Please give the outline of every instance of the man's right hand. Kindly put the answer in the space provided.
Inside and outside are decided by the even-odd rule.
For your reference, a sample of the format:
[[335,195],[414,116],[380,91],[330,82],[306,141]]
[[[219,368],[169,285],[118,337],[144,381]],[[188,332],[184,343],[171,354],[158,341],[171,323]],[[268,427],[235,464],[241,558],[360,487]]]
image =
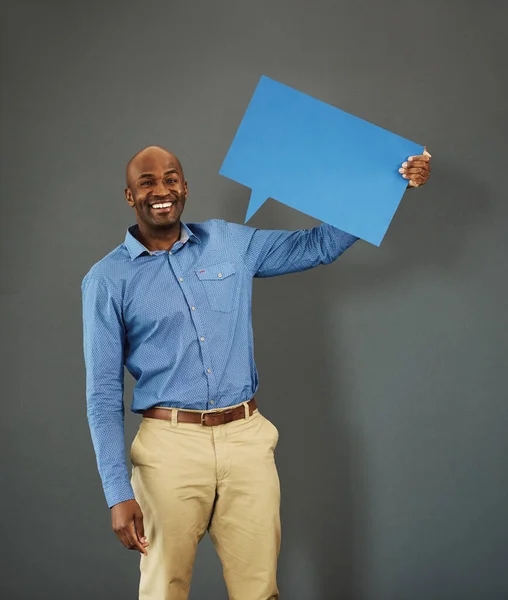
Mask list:
[[112,526],[115,533],[125,547],[129,549],[134,549],[145,555],[148,554],[146,548],[149,544],[144,534],[143,519],[143,515],[140,507],[136,500],[132,499],[116,504],[111,508]]

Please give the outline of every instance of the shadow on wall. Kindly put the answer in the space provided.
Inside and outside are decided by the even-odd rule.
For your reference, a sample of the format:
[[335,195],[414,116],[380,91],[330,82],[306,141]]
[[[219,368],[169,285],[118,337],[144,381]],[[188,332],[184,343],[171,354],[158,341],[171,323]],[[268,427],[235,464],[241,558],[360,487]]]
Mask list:
[[[487,191],[466,172],[455,172],[451,166],[433,161],[433,181],[420,190],[409,190],[380,249],[373,247],[353,248],[341,264],[319,268],[308,274],[294,274],[267,280],[255,280],[253,307],[257,365],[260,375],[259,398],[261,409],[279,427],[280,439],[276,455],[281,480],[283,541],[279,567],[279,583],[282,596],[297,600],[358,600],[366,598],[362,581],[369,578],[371,569],[368,533],[372,527],[365,500],[369,484],[362,453],[362,440],[355,439],[347,421],[347,406],[354,402],[349,385],[347,340],[333,339],[331,323],[341,319],[341,299],[363,299],[380,287],[416,274],[423,269],[451,270],[460,257],[465,245],[470,243],[488,211]],[[273,202],[268,202],[248,225],[276,229],[291,229],[292,210]],[[237,197],[226,197],[223,214],[241,223],[249,194],[240,190]]]

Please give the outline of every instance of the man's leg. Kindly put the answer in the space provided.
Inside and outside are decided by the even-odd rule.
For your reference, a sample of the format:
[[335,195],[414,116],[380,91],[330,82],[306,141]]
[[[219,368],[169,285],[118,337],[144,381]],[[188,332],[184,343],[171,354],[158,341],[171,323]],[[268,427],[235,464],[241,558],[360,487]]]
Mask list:
[[230,600],[277,600],[279,596],[276,580],[277,561],[280,547],[280,491],[279,480],[274,460],[274,452],[278,439],[278,432],[274,425],[256,410],[249,419],[234,421],[225,425],[213,427],[218,471],[217,497],[209,530],[213,542],[222,561],[224,576]]
[[141,554],[139,600],[187,600],[197,545],[208,525],[216,492],[216,470],[213,440],[210,429],[197,424],[178,423],[145,417],[131,448],[132,482],[135,495],[143,513],[145,534],[149,543],[147,557]]

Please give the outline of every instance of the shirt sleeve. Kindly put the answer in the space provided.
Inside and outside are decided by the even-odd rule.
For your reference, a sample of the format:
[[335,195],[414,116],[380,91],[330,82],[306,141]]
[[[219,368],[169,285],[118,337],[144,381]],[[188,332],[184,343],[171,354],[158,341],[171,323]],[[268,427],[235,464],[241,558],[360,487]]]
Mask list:
[[325,223],[311,229],[291,231],[279,230],[265,230],[248,227],[243,225],[230,223],[234,236],[246,263],[255,277],[268,277],[306,270],[322,264],[328,264],[334,261],[360,238]]
[[86,275],[82,283],[83,335],[83,343],[86,372],[86,389],[87,415],[98,468],[107,502],[109,507],[126,500],[134,498],[126,463],[124,439],[124,406],[123,402],[124,380],[124,360],[125,330],[122,317],[121,304],[121,297],[115,284],[106,279]]

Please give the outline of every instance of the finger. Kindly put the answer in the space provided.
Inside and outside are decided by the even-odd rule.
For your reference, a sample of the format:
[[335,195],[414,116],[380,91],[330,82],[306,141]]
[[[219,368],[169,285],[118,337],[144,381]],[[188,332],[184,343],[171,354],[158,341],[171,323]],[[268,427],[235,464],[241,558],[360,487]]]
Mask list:
[[137,537],[135,528],[134,521],[132,521],[127,528],[125,532],[130,544],[130,548],[137,550],[142,554],[147,555],[147,552],[144,546],[139,542]]
[[425,146],[424,149],[423,153],[419,155],[415,155],[408,157],[409,162],[410,161],[417,160],[422,160],[427,162],[431,159],[431,155],[427,150]]
[[120,541],[126,548],[130,548],[130,543],[125,533],[125,528],[114,525],[113,530],[115,534]]
[[430,165],[427,163],[418,161],[414,162],[404,162],[399,169],[400,174],[415,172],[419,172],[430,173],[431,169]]
[[410,181],[409,182],[408,187],[419,187],[419,184],[417,183],[412,180]]
[[414,160],[412,161],[408,161],[404,162],[401,166],[405,168],[414,168],[416,167],[428,169],[430,168],[430,166],[429,162],[421,160]]
[[120,541],[127,549],[131,549],[131,545],[127,537],[123,531],[117,531],[116,534]]
[[424,167],[410,167],[406,168],[402,167],[399,170],[400,173],[404,175],[410,175],[408,176],[418,175],[427,176],[430,172],[430,170]]
[[134,518],[135,525],[135,529],[138,541],[144,546],[148,545],[147,539],[144,533],[143,517],[141,513],[137,513]]
[[414,155],[416,156],[412,156],[408,157],[407,162],[411,163],[416,162],[422,162],[426,164],[430,163],[430,157],[425,155]]
[[427,169],[422,169],[421,167],[417,167],[414,169],[406,169],[405,172],[406,175],[409,175],[409,177],[413,177],[415,175],[421,175],[422,177],[426,177],[429,173]]
[[404,179],[414,181],[420,184],[422,184],[427,181],[430,176],[428,172],[421,170],[416,170],[415,172],[411,172],[403,171],[401,174]]
[[428,173],[414,173],[410,174],[406,173],[403,173],[402,176],[405,179],[410,180],[421,185],[427,181],[429,177]]
[[427,182],[426,181],[428,179],[420,176],[410,177],[410,182],[412,182],[414,184],[418,184],[418,186],[420,186]]

